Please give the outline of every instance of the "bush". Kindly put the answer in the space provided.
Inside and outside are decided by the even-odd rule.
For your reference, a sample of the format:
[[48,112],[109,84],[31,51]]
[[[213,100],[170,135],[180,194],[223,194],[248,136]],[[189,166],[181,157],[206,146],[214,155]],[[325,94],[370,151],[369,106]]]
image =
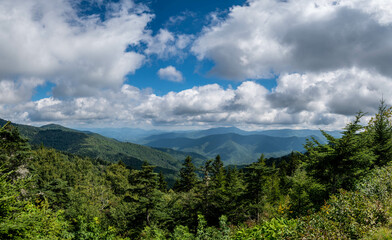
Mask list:
[[244,239],[250,239],[254,240],[263,239],[271,239],[269,240],[278,239],[288,239],[294,236],[296,232],[297,228],[297,220],[289,220],[282,218],[274,218],[269,221],[265,221],[263,224],[255,226],[251,228],[244,228],[237,230],[234,234],[233,239],[241,240]]

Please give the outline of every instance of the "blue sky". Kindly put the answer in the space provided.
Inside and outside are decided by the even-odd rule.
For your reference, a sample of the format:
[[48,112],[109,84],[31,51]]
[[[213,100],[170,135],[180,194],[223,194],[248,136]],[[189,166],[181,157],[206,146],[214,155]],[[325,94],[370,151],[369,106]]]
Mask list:
[[392,11],[389,2],[381,0],[287,0],[219,0],[215,1],[153,0],[89,0],[30,0],[5,0],[0,2],[0,117],[21,123],[37,125],[56,123],[72,127],[129,127],[175,129],[205,128],[221,126],[235,126],[247,129],[294,128],[340,129],[360,110],[371,114],[375,112],[382,96],[390,105],[392,98],[388,91],[392,86],[392,71],[390,67],[392,60]]

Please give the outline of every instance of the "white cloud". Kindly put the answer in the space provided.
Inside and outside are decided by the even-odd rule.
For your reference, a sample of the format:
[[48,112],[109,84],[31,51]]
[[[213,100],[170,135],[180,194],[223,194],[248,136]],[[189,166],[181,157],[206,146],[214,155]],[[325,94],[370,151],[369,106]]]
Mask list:
[[392,104],[392,98],[385,91],[392,88],[392,83],[390,79],[374,72],[351,68],[351,69],[332,71],[319,74],[285,74],[279,77],[277,87],[271,92],[258,83],[251,81],[242,82],[237,88],[224,88],[216,84],[211,84],[158,96],[148,90],[142,90],[129,85],[123,85],[120,90],[107,90],[99,92],[94,96],[60,100],[52,97],[25,104],[15,104],[12,109],[0,104],[2,117],[6,116],[10,119],[17,122],[42,123],[55,122],[68,125],[77,124],[108,126],[115,124],[119,126],[153,126],[158,127],[175,125],[179,127],[200,126],[210,127],[220,125],[233,125],[245,127],[268,128],[306,128],[341,129],[360,110],[373,114],[377,111],[379,101],[382,95],[388,104]]
[[0,79],[10,79],[24,77],[45,79],[56,84],[54,91],[54,96],[77,96],[92,95],[97,89],[120,88],[127,73],[132,73],[143,64],[144,56],[134,52],[125,52],[128,45],[136,45],[146,38],[145,28],[152,16],[143,12],[137,14],[139,7],[130,1],[124,0],[110,6],[106,15],[107,19],[103,21],[96,15],[80,17],[69,1],[63,0],[44,1],[40,0],[25,1],[21,0],[5,0],[0,3]]
[[41,79],[31,78],[33,79],[20,79],[16,81],[8,80],[4,80],[0,81],[0,104],[12,104],[29,101],[34,93],[34,89],[38,86],[43,85],[44,81]]
[[183,81],[183,77],[181,72],[176,69],[176,68],[172,66],[167,66],[169,67],[159,69],[158,73],[157,73],[160,78],[163,79],[168,80],[174,82],[181,82]]
[[233,7],[227,17],[204,29],[202,35],[193,43],[192,50],[200,60],[205,59],[210,59],[214,61],[215,65],[211,72],[227,79],[239,80],[265,78],[270,77],[277,73],[298,72],[323,72],[355,67],[370,70],[374,70],[386,76],[392,76],[392,71],[388,64],[392,61],[392,43],[387,40],[392,38],[392,10],[389,2],[382,0],[346,0],[336,1],[322,0],[318,1],[298,0],[281,1],[273,0],[250,0],[248,5]]
[[185,34],[175,34],[171,32],[166,29],[160,29],[158,33],[155,36],[151,36],[145,40],[147,43],[147,48],[144,52],[149,55],[154,54],[161,58],[165,59],[171,57],[175,56],[184,57],[186,56],[186,52],[184,51],[191,43],[194,37],[193,35]]
[[[154,37],[146,27],[152,17],[145,8],[126,0],[111,4],[103,22],[97,15],[80,17],[71,2],[63,0],[43,1],[3,0],[0,5],[0,117],[23,123],[42,123],[55,122],[68,125],[81,124],[108,126],[114,123],[120,126],[165,126],[169,125],[194,126],[234,125],[247,127],[252,126],[267,128],[279,127],[337,129],[343,127],[359,109],[373,114],[377,109],[379,99],[383,96],[388,103],[392,104],[392,99],[386,91],[392,88],[392,42],[392,10],[388,0],[342,0],[338,1],[320,0],[316,2],[307,0],[287,1],[263,0],[249,0],[247,5],[233,7],[226,19],[214,18],[213,24],[205,28],[192,46],[192,50],[200,60],[212,59],[216,64],[211,72],[228,79],[241,80],[270,77],[278,73],[277,87],[270,91],[258,83],[251,81],[242,82],[238,87],[226,89],[217,84],[210,84],[160,96],[155,95],[151,90],[142,90],[124,83],[124,76],[137,70],[146,61],[145,56],[139,53],[125,51],[129,45],[136,46],[142,42],[147,44],[146,56],[155,55],[159,58],[184,57],[194,39],[192,35],[176,34],[163,28]],[[53,97],[29,102],[36,87],[42,85],[46,80],[54,83]],[[171,65],[158,71],[159,78],[179,82],[183,81],[182,73]],[[102,0],[96,0],[96,4],[102,4]]]

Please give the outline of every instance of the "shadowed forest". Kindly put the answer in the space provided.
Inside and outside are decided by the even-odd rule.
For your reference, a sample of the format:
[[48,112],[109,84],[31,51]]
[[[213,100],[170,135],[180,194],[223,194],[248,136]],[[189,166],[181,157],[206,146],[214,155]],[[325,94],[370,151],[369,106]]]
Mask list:
[[244,167],[225,167],[220,156],[205,162],[202,167],[196,167],[190,156],[185,158],[173,187],[169,188],[163,173],[154,173],[154,166],[146,162],[137,170],[116,159],[114,164],[97,158],[88,158],[40,146],[32,146],[19,133],[18,128],[7,122],[0,130],[0,239],[201,239],[388,239],[392,237],[392,110],[381,101],[378,113],[364,125],[361,120],[364,115],[360,112],[342,131],[342,137],[336,138],[322,131],[327,143],[321,143],[315,138],[307,140],[304,153],[293,153],[277,159],[266,159],[263,155],[253,163]]

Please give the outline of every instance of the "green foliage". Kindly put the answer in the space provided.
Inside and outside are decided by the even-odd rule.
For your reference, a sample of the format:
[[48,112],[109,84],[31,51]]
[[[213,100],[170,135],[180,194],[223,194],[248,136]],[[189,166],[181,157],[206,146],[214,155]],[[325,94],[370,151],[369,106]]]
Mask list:
[[250,216],[250,218],[254,219],[258,222],[260,222],[264,216],[263,215],[263,211],[265,208],[268,201],[269,194],[273,194],[274,188],[271,188],[269,179],[275,175],[276,169],[266,166],[264,155],[261,155],[257,162],[251,165],[246,169],[247,171],[245,176],[247,185],[246,189],[245,198],[247,202]]
[[[130,169],[121,161],[130,158],[121,156],[109,160],[117,163],[109,164],[103,161],[66,154],[42,146],[33,151],[16,129],[9,124],[0,129],[0,239],[190,239],[194,240],[211,239],[379,239],[387,239],[391,237],[392,215],[392,167],[388,156],[392,153],[388,145],[391,141],[390,128],[390,110],[381,104],[378,115],[365,128],[360,124],[361,114],[351,123],[347,125],[341,138],[335,138],[323,132],[328,141],[326,145],[314,139],[306,144],[307,153],[293,154],[284,158],[266,160],[263,155],[254,163],[240,170],[233,168],[225,168],[219,155],[213,160],[205,161],[204,166],[197,170],[189,156],[185,159],[176,190],[168,189],[163,173],[157,174],[153,165],[144,162],[140,170]],[[101,143],[99,139],[89,135],[71,147],[83,149],[84,153],[95,151],[95,147],[110,147]],[[48,126],[29,135],[34,137],[41,131],[49,131],[56,136],[62,131],[67,131],[63,140],[68,141],[75,136],[72,131],[54,126]],[[115,151],[119,149],[101,149],[91,156],[100,157],[101,151]],[[175,168],[179,162],[168,164]]]
[[382,202],[387,202],[392,195],[392,166],[385,166],[385,167],[373,169],[362,181],[357,184],[356,189],[361,192],[372,198],[377,199]]
[[0,239],[60,239],[68,235],[67,234],[66,230],[69,224],[64,220],[63,211],[54,212],[50,209],[48,207],[47,203],[39,203],[37,206],[35,203],[27,202],[17,204],[21,207],[18,211],[13,211],[10,216],[3,218],[0,224]]
[[328,141],[328,144],[321,144],[316,140],[308,141],[304,148],[307,150],[306,157],[306,165],[308,173],[327,187],[327,191],[330,193],[335,193],[338,189],[343,188],[348,190],[353,188],[357,182],[368,172],[374,162],[375,158],[374,152],[367,148],[369,137],[362,131],[364,127],[360,125],[360,120],[363,114],[359,113],[354,121],[350,123],[346,126],[342,137],[338,139],[331,136],[324,132],[323,132]]
[[382,166],[387,164],[387,163],[392,161],[392,124],[391,120],[392,116],[392,109],[390,106],[389,109],[383,100],[382,100],[379,107],[378,112],[370,121],[366,129],[370,135],[371,139],[370,143],[373,148],[374,152],[376,156],[375,163],[376,166]]
[[145,240],[149,240],[153,239],[158,240],[165,240],[166,238],[164,231],[160,229],[159,228],[146,226],[142,233],[141,234],[140,239]]
[[291,237],[296,231],[297,225],[297,221],[293,220],[287,220],[283,218],[274,218],[269,221],[266,221],[259,225],[252,227],[244,227],[240,229],[236,230],[232,239],[240,240],[244,239],[248,240],[256,240],[267,239],[271,240],[280,239],[286,239]]
[[13,173],[0,168],[0,239],[42,239],[46,238],[51,239],[59,239],[67,234],[66,228],[67,230],[68,224],[64,218],[63,210],[55,211],[52,210],[45,199],[33,201],[24,198],[28,194],[26,190],[27,184],[23,179],[11,180],[10,175]]
[[117,163],[119,164],[113,164],[107,167],[106,170],[106,179],[109,183],[111,188],[117,196],[118,195],[124,195],[128,189],[129,185],[128,178],[129,180],[130,172],[122,162]]
[[103,239],[107,240],[111,240],[116,238],[114,229],[111,226],[107,229],[102,229],[99,218],[98,217],[94,217],[91,221],[86,220],[81,214],[79,217],[78,215],[75,225],[76,225],[74,231],[74,236],[71,236],[75,239],[84,240],[99,240]]
[[198,181],[197,176],[195,172],[196,168],[192,162],[192,158],[188,155],[184,161],[183,166],[180,171],[180,178],[176,184],[174,188],[175,190],[179,191],[183,191],[187,192],[194,188],[196,184]]
[[0,128],[0,162],[2,166],[13,172],[11,174],[13,178],[20,177],[24,177],[25,173],[26,173],[25,169],[25,165],[30,157],[30,147],[27,143],[27,140],[21,137],[17,128],[13,127],[8,121],[4,126]]
[[384,227],[380,227],[382,228],[379,228],[374,231],[368,233],[363,239],[366,240],[387,240],[392,239],[392,229],[390,228]]
[[324,185],[320,184],[314,179],[310,175],[309,177],[304,169],[297,169],[293,176],[294,177],[290,177],[291,184],[291,188],[289,189],[290,205],[290,212],[292,216],[305,215],[310,211],[312,212],[316,210],[320,207],[324,200],[324,196],[326,196],[325,189]]
[[219,230],[213,227],[209,227],[207,226],[207,222],[204,217],[203,215],[199,214],[198,217],[198,225],[196,234],[195,239],[198,240],[224,240],[229,239],[229,232],[226,221],[227,219],[224,215],[220,219],[220,228]]
[[[100,159],[109,162],[116,162],[121,161],[130,167],[140,169],[145,160],[155,165],[168,176],[172,183],[181,165],[176,159],[169,154],[149,147],[131,143],[122,142],[93,133],[79,131],[52,124],[44,126],[39,128],[25,125],[17,125],[22,135],[28,138],[30,144],[37,147],[42,145],[49,148],[53,148],[60,151],[85,157],[89,157],[93,159]],[[22,141],[9,141],[7,140],[8,144],[22,144]],[[3,140],[7,139],[12,139],[12,132],[11,130],[9,138],[2,138]],[[5,128],[13,128],[13,131],[19,131],[10,125]],[[22,156],[20,159],[28,159]],[[20,138],[25,142],[27,141]],[[17,153],[23,153],[19,151]],[[0,155],[1,160],[1,152]]]
[[174,230],[172,235],[172,239],[175,240],[193,240],[195,239],[193,234],[189,232],[189,231],[188,227],[180,225],[177,225]]

